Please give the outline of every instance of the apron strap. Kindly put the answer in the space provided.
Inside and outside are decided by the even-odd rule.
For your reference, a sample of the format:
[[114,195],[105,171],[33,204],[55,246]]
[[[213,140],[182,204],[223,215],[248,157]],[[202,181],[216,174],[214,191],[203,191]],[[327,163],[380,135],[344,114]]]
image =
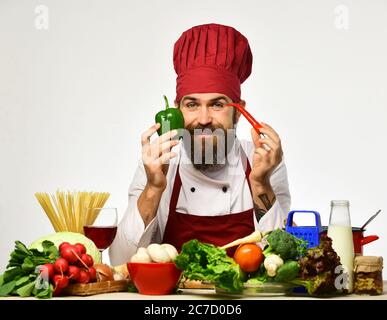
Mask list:
[[171,199],[170,201],[169,212],[174,212],[176,211],[177,203],[181,187],[182,184],[179,172],[180,165],[178,164],[177,166],[175,178],[173,187]]

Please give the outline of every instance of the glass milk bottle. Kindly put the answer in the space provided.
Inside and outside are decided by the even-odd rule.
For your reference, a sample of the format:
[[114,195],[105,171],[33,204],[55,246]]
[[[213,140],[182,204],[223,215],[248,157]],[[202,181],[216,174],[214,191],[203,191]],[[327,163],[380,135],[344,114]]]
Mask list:
[[332,246],[340,258],[341,263],[344,269],[344,273],[348,274],[347,282],[341,271],[336,274],[344,281],[337,281],[335,282],[337,290],[346,289],[348,293],[351,293],[353,289],[353,275],[354,251],[352,231],[349,208],[349,201],[345,200],[333,200],[331,203],[331,210],[328,231],[328,235],[332,240]]

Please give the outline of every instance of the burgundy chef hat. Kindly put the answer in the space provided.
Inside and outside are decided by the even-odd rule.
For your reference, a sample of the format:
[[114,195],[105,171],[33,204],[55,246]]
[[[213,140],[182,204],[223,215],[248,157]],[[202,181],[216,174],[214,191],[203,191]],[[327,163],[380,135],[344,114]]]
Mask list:
[[228,96],[235,102],[239,102],[241,93],[240,85],[247,79],[251,73],[252,65],[252,55],[248,41],[243,35],[232,27],[216,24],[204,24],[192,28],[184,32],[177,41],[174,46],[173,60],[174,62],[174,68],[177,74],[176,93],[176,101],[180,101],[183,96],[194,93],[207,93],[216,92],[224,94]]

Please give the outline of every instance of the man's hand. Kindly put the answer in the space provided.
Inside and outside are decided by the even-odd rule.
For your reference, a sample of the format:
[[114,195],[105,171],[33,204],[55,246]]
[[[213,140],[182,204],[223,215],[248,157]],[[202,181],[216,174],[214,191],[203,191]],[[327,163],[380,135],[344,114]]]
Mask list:
[[141,136],[142,150],[142,158],[147,178],[147,186],[153,189],[162,191],[166,188],[167,182],[166,175],[168,171],[168,166],[169,160],[175,157],[177,154],[171,151],[172,147],[178,144],[180,140],[170,140],[179,133],[175,130],[170,131],[160,136],[151,143],[149,138],[160,128],[160,124],[157,123],[144,132]]
[[137,202],[138,209],[144,223],[145,227],[155,218],[161,197],[167,185],[167,180],[166,175],[168,171],[168,166],[169,160],[176,156],[176,153],[172,152],[171,148],[179,143],[179,140],[170,140],[177,134],[177,130],[170,131],[160,136],[151,143],[150,138],[159,128],[161,124],[157,123],[144,132],[141,137],[142,149],[142,159],[146,173],[147,179],[147,183]]
[[271,209],[276,200],[276,197],[270,184],[270,178],[271,174],[281,161],[283,153],[279,136],[268,124],[261,123],[263,127],[259,131],[266,136],[262,138],[253,128],[251,131],[252,139],[255,146],[255,151],[253,157],[253,163],[251,172],[249,178],[252,189],[255,216],[258,222],[263,217],[265,213]]
[[251,131],[252,139],[255,146],[255,151],[253,157],[253,163],[252,170],[250,174],[250,183],[255,186],[269,186],[270,184],[269,180],[272,172],[279,164],[282,160],[283,153],[280,138],[274,129],[265,123],[261,123],[263,128],[260,128],[260,133],[265,135],[265,137],[261,137],[253,128]]

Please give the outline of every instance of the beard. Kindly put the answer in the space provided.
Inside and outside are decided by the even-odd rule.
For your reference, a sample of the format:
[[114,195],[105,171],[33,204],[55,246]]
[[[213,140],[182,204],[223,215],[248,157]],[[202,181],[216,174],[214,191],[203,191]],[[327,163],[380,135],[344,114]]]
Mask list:
[[207,126],[200,126],[188,127],[187,126],[186,131],[190,135],[185,139],[183,144],[186,151],[190,156],[194,168],[198,170],[210,172],[219,170],[227,164],[227,156],[233,145],[235,140],[235,132],[234,128],[225,129],[224,127],[211,125]]

